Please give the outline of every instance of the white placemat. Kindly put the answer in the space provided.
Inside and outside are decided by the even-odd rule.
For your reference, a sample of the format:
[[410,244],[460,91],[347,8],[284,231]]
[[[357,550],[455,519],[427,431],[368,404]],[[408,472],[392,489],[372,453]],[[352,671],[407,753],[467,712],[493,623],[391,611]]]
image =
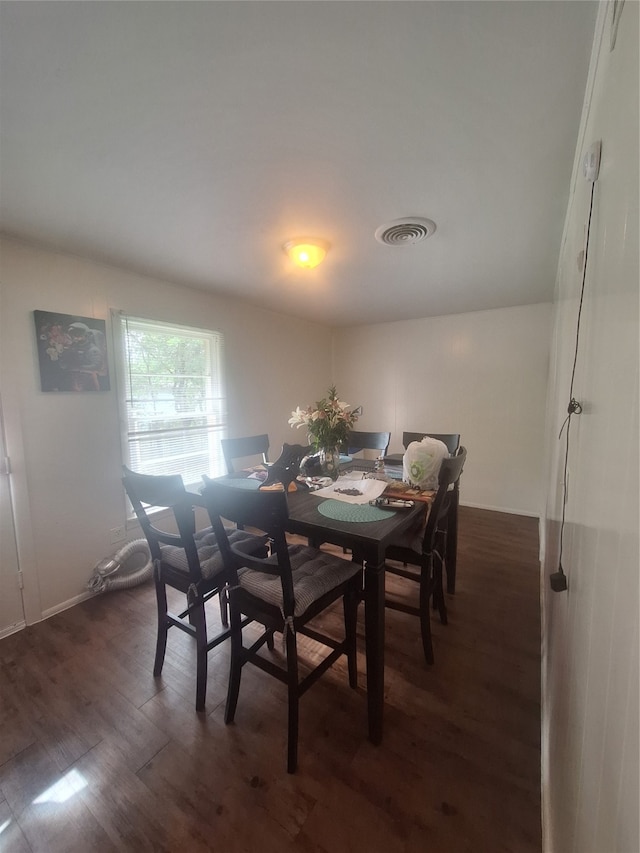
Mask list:
[[[387,485],[386,481],[369,478],[364,478],[362,472],[349,472],[339,477],[337,481],[328,486],[312,493],[316,496],[322,498],[329,498],[353,504],[365,504],[381,495],[384,491]],[[350,494],[350,492],[357,492],[357,494]]]

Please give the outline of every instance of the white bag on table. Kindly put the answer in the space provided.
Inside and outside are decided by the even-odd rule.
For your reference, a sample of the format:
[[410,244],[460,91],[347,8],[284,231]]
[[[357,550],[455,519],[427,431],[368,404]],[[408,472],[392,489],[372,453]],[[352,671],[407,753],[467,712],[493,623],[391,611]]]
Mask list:
[[403,457],[403,480],[423,490],[438,489],[438,476],[442,460],[449,456],[448,449],[442,441],[426,436],[420,441],[415,441],[409,444]]

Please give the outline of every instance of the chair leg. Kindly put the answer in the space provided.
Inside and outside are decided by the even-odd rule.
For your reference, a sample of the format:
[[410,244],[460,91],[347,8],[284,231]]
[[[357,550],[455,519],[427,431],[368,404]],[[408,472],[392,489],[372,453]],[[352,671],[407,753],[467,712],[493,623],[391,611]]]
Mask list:
[[227,591],[225,587],[220,589],[219,596],[219,600],[221,623],[224,628],[228,628],[229,623],[228,614],[228,595]]
[[166,649],[168,628],[167,615],[167,606],[166,587],[160,580],[156,580],[155,583],[157,606],[158,623],[156,649],[153,673],[157,678],[161,674],[165,656]]
[[433,603],[440,614],[440,620],[444,626],[447,624],[447,604],[444,597],[444,570],[446,563],[446,556],[447,534],[446,530],[440,530],[437,535],[437,548],[434,552],[435,561],[434,569]]
[[443,559],[441,555],[436,553],[434,577],[434,587],[433,596],[434,606],[438,609],[441,623],[444,625],[448,624],[448,620],[447,611],[443,587]]
[[298,731],[299,727],[299,702],[298,669],[296,637],[293,631],[285,626],[286,638],[287,668],[288,698],[288,752],[287,769],[288,773],[295,773],[297,766]]
[[343,598],[346,650],[348,664],[349,684],[351,688],[357,688],[357,648],[356,644],[357,630],[357,611],[360,598],[360,591],[353,587],[349,587]]
[[230,637],[231,645],[231,658],[228,688],[224,719],[226,725],[233,722],[239,694],[243,660],[242,659],[243,646],[242,639],[241,616],[240,612],[234,611],[233,604],[231,604],[230,612],[231,628],[231,633]]
[[266,644],[269,651],[274,651],[275,647],[274,638],[274,631],[270,631],[267,636]]
[[204,608],[204,604],[200,601],[193,610],[191,615],[193,624],[195,628],[197,648],[197,674],[196,697],[196,711],[203,711],[205,707],[205,702],[207,683],[207,641],[206,620]]
[[447,521],[447,535],[445,564],[447,579],[447,591],[450,595],[455,593],[456,580],[457,558],[458,520],[459,496],[459,485],[456,485],[454,492],[453,500]]
[[432,561],[429,560],[428,566],[422,569],[420,584],[420,600],[419,605],[422,642],[426,663],[432,665],[434,662],[434,658],[430,622],[430,599],[432,592]]

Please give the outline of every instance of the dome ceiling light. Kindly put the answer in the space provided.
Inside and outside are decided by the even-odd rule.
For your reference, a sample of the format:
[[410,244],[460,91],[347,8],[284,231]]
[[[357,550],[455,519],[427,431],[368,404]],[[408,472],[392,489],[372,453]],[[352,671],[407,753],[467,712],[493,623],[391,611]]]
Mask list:
[[305,237],[301,237],[290,240],[283,245],[284,250],[295,264],[303,268],[313,268],[320,264],[324,258],[330,245],[325,241],[317,238]]
[[436,231],[436,225],[432,220],[418,217],[411,217],[394,220],[377,228],[375,232],[375,239],[379,242],[391,246],[406,246],[420,242],[431,236]]

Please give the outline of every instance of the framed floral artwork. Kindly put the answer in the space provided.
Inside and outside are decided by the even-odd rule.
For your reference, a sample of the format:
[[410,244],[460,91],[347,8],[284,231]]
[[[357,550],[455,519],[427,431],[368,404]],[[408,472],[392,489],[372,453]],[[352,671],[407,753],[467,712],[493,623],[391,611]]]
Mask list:
[[104,320],[51,312],[35,310],[34,315],[40,374],[41,390],[47,392],[97,392],[110,390],[106,338],[106,324]]

